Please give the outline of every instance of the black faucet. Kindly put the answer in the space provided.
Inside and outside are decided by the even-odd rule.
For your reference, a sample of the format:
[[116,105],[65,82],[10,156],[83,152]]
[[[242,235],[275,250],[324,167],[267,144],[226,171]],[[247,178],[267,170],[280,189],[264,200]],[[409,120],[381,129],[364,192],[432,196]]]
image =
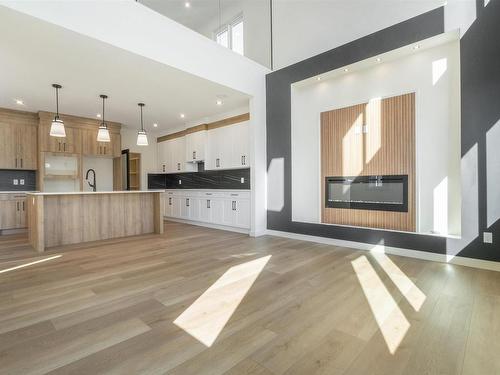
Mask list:
[[[86,179],[89,185],[93,190],[93,192],[96,192],[96,173],[94,169],[88,169],[86,173]],[[93,185],[89,180],[89,172],[92,172],[93,174]]]

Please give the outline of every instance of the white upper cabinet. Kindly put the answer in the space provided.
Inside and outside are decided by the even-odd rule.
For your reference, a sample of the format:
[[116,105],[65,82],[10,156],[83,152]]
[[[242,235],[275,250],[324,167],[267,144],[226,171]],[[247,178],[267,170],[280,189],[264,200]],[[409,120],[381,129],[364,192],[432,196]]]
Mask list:
[[246,121],[227,127],[231,129],[232,135],[233,144],[232,153],[232,158],[231,163],[232,167],[249,167],[249,123],[250,122]]
[[158,143],[158,152],[159,172],[170,173],[192,171],[196,171],[197,167],[196,162],[205,161],[205,169],[210,170],[237,168],[244,168],[250,166],[249,154],[250,145],[249,138],[249,121],[244,121],[232,125],[219,127],[208,131],[204,130],[191,133],[184,136],[172,139]]
[[205,160],[205,151],[207,139],[207,130],[202,130],[204,131],[199,131],[188,134],[185,136],[186,142],[186,162],[196,162]]
[[192,163],[187,163],[185,159],[186,151],[186,141],[185,136],[158,143],[158,153],[159,169],[161,172],[170,173],[192,171],[196,170],[196,166]]
[[221,169],[249,167],[249,136],[248,121],[231,125],[209,130],[207,136],[207,154],[205,164],[205,169]]

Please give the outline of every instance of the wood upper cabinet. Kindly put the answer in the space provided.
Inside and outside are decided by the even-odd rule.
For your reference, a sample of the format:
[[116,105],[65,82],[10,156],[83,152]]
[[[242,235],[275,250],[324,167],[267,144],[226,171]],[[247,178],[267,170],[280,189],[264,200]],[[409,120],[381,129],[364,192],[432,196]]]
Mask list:
[[17,132],[16,136],[17,140],[17,148],[18,168],[22,169],[35,170],[37,169],[37,130],[38,130],[36,126],[28,125],[21,125],[16,128]]
[[15,144],[16,135],[15,126],[8,123],[3,123],[3,121],[0,125],[0,168],[5,169],[15,169],[17,164],[16,143]]
[[0,109],[0,169],[24,169],[33,170],[37,169],[37,121],[36,114],[27,112],[17,111],[4,109]]
[[92,156],[100,156],[117,157],[121,156],[121,135],[118,133],[110,132],[110,142],[98,142],[97,139],[98,129],[82,129],[82,154]]
[[44,123],[39,126],[39,133],[40,141],[39,143],[41,152],[57,152],[74,154],[81,153],[82,146],[81,145],[81,130],[75,127],[65,126],[66,137],[54,137],[50,136],[50,123]]

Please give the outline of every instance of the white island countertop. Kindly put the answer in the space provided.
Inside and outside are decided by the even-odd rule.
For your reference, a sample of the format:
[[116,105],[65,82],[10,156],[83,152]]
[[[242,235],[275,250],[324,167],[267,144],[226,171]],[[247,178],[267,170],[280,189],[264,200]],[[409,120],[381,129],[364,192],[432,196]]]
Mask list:
[[166,191],[163,189],[156,190],[137,190],[115,191],[99,191],[95,192],[91,191],[73,192],[26,192],[27,195],[43,196],[66,195],[85,195],[108,194],[126,194],[149,193],[162,193]]

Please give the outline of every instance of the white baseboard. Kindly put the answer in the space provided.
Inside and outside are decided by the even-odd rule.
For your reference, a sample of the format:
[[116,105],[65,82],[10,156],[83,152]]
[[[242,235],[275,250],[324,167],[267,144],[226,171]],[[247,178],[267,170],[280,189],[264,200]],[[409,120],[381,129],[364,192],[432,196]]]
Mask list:
[[188,220],[169,217],[164,217],[164,220],[186,224],[199,226],[228,231],[245,234],[249,234],[250,231],[247,229],[234,227],[215,224]]
[[324,244],[345,247],[374,252],[380,252],[395,255],[408,257],[431,261],[454,264],[464,266],[500,272],[500,262],[497,262],[457,256],[438,254],[409,249],[399,248],[381,245],[377,245],[322,237],[299,234],[295,233],[271,230],[265,231],[269,235]]

